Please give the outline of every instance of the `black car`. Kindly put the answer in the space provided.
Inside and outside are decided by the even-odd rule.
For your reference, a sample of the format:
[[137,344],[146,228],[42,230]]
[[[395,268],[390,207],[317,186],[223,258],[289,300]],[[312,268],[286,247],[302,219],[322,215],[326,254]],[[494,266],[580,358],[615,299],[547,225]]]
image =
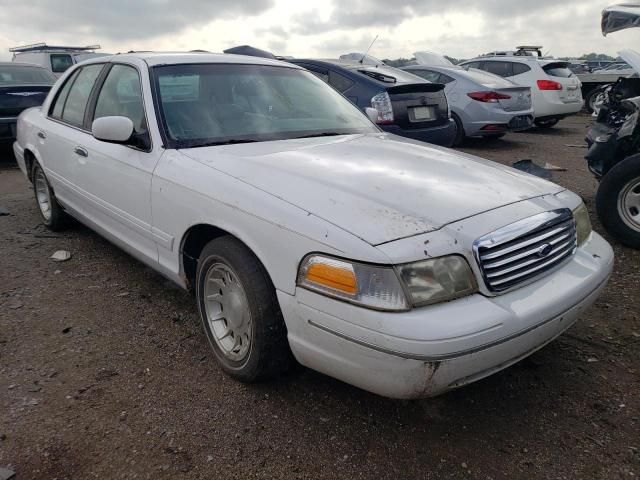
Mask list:
[[16,125],[18,115],[24,110],[28,108],[41,105],[46,97],[49,91],[57,79],[53,74],[43,67],[24,63],[0,62],[0,144],[12,143],[16,137]]
[[356,105],[363,110],[368,107],[373,107],[378,111],[377,124],[385,131],[409,138],[449,147],[453,145],[456,134],[455,122],[451,119],[443,84],[429,82],[412,74],[383,64],[375,65],[361,63],[357,61],[343,60],[286,59],[290,62],[305,68],[335,88]]

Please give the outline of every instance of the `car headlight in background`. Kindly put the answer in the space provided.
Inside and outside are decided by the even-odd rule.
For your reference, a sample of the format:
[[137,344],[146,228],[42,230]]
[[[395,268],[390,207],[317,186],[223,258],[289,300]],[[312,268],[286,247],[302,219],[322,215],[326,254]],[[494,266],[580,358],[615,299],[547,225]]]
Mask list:
[[325,295],[377,310],[394,311],[407,311],[413,306],[422,306],[446,301],[476,292],[477,288],[474,276],[466,260],[460,256],[446,256],[393,267],[371,265],[334,258],[318,254],[308,255],[302,262],[298,274],[298,285]]
[[577,242],[578,246],[582,245],[589,237],[591,233],[592,228],[588,211],[586,205],[583,203],[573,211],[573,215],[576,225],[576,230]]
[[414,306],[422,306],[447,301],[474,293],[478,290],[475,278],[467,261],[461,256],[451,255],[403,265],[396,267],[411,296],[411,301]]

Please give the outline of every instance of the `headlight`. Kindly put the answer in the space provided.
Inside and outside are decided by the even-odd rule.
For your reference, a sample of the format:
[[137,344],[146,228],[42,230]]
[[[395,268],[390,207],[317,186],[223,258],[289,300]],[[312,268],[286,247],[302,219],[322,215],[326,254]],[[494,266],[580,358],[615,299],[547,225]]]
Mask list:
[[588,211],[586,206],[583,202],[582,204],[573,211],[573,215],[576,225],[576,230],[577,242],[578,246],[582,245],[589,237],[591,233],[592,229]]
[[446,301],[475,293],[477,289],[475,278],[468,263],[463,257],[454,255],[431,259],[409,264],[402,265],[397,267],[401,277],[409,292],[413,306],[421,306]]
[[402,311],[410,309],[410,305],[395,272],[392,267],[375,266],[313,254],[308,256],[302,261],[298,275],[298,285],[329,296],[374,309],[392,311]]
[[422,306],[450,300],[474,293],[477,289],[475,278],[466,260],[460,256],[448,256],[392,267],[370,265],[316,254],[311,254],[302,261],[299,271],[297,282],[299,286],[336,298],[373,309],[389,311],[407,311],[413,306]]

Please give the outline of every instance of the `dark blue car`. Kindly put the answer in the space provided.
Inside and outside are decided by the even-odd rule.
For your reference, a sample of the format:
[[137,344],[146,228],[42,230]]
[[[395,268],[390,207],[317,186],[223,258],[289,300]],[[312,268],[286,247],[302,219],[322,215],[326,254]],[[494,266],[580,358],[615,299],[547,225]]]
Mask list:
[[361,109],[372,107],[378,111],[377,124],[385,131],[406,137],[448,147],[452,146],[456,135],[456,127],[454,121],[450,118],[447,100],[444,93],[444,84],[430,83],[412,74],[382,64],[376,65],[360,63],[356,61],[340,60],[286,59],[290,62],[305,68],[335,88]]

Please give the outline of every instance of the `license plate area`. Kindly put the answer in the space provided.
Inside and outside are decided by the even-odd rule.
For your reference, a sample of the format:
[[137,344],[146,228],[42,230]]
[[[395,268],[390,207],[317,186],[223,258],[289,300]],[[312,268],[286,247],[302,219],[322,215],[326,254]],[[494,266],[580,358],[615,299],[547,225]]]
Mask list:
[[409,107],[408,112],[409,120],[412,122],[420,122],[431,121],[436,119],[436,108],[433,106],[419,106],[415,107]]

